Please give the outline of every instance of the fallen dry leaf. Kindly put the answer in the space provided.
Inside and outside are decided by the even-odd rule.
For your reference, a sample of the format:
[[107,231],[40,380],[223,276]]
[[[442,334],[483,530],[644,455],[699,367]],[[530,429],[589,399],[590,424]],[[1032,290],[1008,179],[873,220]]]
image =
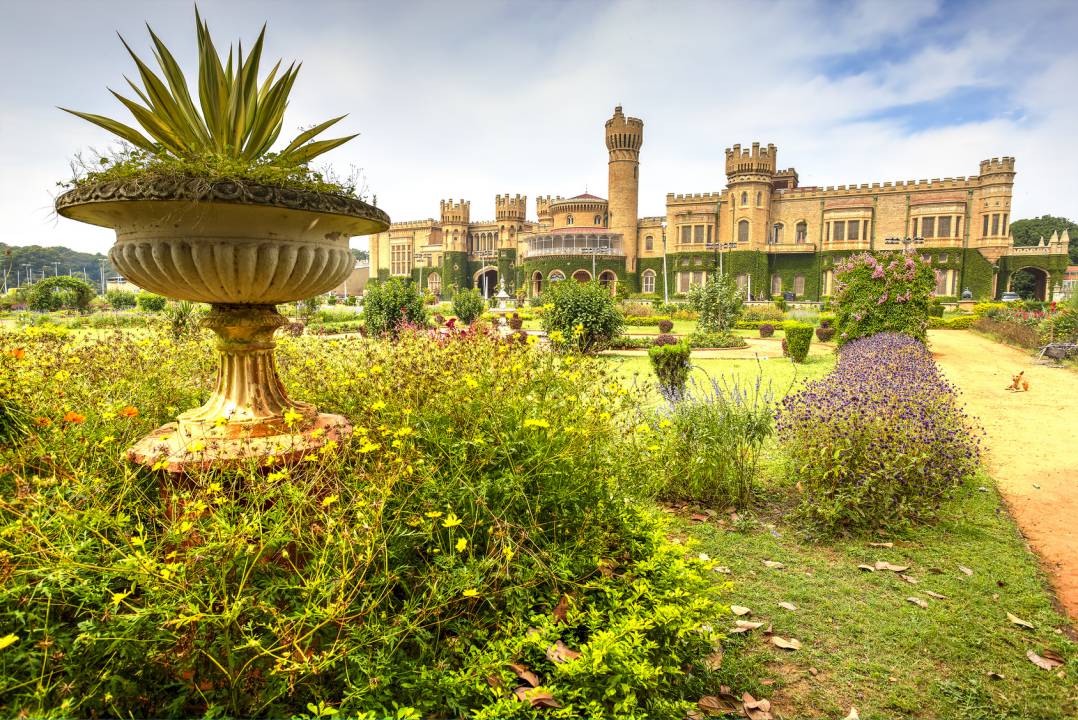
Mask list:
[[898,575],[901,579],[910,584],[918,584],[918,580],[910,575],[903,573],[899,573]]
[[706,522],[710,516],[702,513],[695,513],[691,515],[691,520],[698,522]]
[[763,564],[767,567],[775,569],[782,569],[786,566],[781,562],[768,560],[764,560]]
[[546,651],[547,658],[553,662],[557,663],[561,663],[574,660],[580,657],[580,653],[571,649],[559,639],[556,643],[548,647]]
[[801,648],[801,643],[797,639],[791,638],[787,639],[776,635],[771,637],[771,642],[776,646],[783,649],[793,650],[797,650]]
[[1039,667],[1046,670],[1052,670],[1063,665],[1064,663],[1061,657],[1052,651],[1042,650],[1041,655],[1031,650],[1026,653],[1027,658],[1033,663]]
[[967,567],[962,565],[957,565],[958,569],[963,573],[968,576],[972,576],[975,572],[973,570]]
[[537,676],[525,666],[515,663],[508,663],[508,667],[517,675],[517,677],[526,682],[533,687],[537,687],[540,683],[540,682]]
[[818,675],[819,673],[818,669],[814,667],[810,667],[809,669],[809,673],[814,677]]
[[1010,621],[1015,624],[1025,628],[1031,629],[1035,629],[1035,626],[1031,623],[1007,611],[1007,616]]
[[500,677],[493,674],[489,674],[486,679],[487,683],[493,688],[498,689],[504,688],[504,684]]
[[874,542],[868,543],[870,547],[884,548],[889,548],[887,549],[893,548],[894,544],[893,542]]
[[907,601],[916,605],[922,608],[928,608],[928,602],[918,597],[911,596],[906,598]]
[[928,596],[938,600],[947,599],[947,596],[934,592],[935,591],[926,590],[925,593]]
[[568,603],[569,597],[563,594],[555,608],[553,609],[552,614],[555,620],[555,624],[563,624],[566,622],[566,618],[569,606]]
[[892,571],[897,573],[901,573],[909,569],[909,565],[894,565],[885,561],[877,561],[874,566],[876,570],[883,570]]
[[756,700],[752,695],[746,692],[742,697],[742,708],[744,713],[749,720],[772,720],[773,716],[770,712],[771,706],[770,701],[765,699]]
[[857,707],[851,707],[850,712],[843,720],[860,720],[860,716],[856,708]]
[[720,649],[705,657],[704,664],[706,668],[713,671],[717,670],[721,667],[723,659],[723,651]]
[[858,565],[858,569],[865,571],[871,572],[875,572],[876,568],[874,566],[865,564]]
[[746,615],[751,613],[751,609],[747,607],[736,605],[732,605],[730,608],[732,613],[735,615],[740,616]]
[[709,715],[718,716],[739,712],[741,709],[741,704],[736,697],[731,694],[726,686],[721,686],[719,695],[707,696],[701,697],[698,701],[697,706]]
[[514,693],[519,700],[529,703],[534,708],[557,708],[561,707],[560,703],[556,700],[550,692],[541,688],[527,688],[522,686],[515,689]]
[[766,679],[760,680],[760,684],[764,686],[770,686],[774,685],[774,679],[768,678]]
[[793,603],[786,601],[778,603],[779,607],[783,608],[790,611],[797,611],[797,606]]
[[737,620],[735,623],[735,627],[728,632],[732,634],[737,634],[760,628],[764,624],[761,622],[757,622],[741,620]]
[[989,679],[996,680],[1000,680],[1005,679],[1005,676],[997,672],[987,672]]
[[725,566],[718,566],[714,568],[715,572],[723,574],[730,574],[731,570]]

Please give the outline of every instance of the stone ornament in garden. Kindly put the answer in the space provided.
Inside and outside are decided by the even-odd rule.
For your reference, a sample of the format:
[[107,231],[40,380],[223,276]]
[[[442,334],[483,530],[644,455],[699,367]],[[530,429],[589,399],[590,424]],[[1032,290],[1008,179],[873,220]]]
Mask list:
[[341,441],[352,429],[343,416],[319,413],[314,406],[290,399],[278,374],[274,354],[274,332],[287,323],[274,306],[319,295],[342,283],[354,266],[348,238],[384,231],[390,225],[387,214],[308,169],[310,159],[352,138],[312,141],[313,137],[342,118],[333,119],[304,132],[278,153],[269,152],[280,131],[284,107],[298,67],[289,67],[275,83],[276,69],[259,85],[257,79],[263,36],[245,58],[241,50],[223,66],[203,21],[196,17],[199,45],[199,108],[191,98],[185,78],[166,47],[150,32],[164,79],[158,77],[133,53],[145,90],[135,89],[145,106],[120,97],[150,136],[115,121],[84,113],[73,113],[110,130],[135,147],[100,171],[90,173],[55,201],[57,212],[67,218],[114,229],[117,238],[109,254],[112,265],[141,288],[175,299],[210,303],[211,309],[203,323],[217,334],[220,363],[216,384],[207,402],[139,440],[127,453],[133,462],[173,471],[273,458],[275,462],[291,462],[332,441]]

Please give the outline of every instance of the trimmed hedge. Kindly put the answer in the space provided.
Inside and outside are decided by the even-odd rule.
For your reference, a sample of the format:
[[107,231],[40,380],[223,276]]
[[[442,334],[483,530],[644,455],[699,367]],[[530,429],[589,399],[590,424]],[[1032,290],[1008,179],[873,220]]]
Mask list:
[[624,318],[624,325],[632,327],[659,327],[660,322],[664,320],[671,320],[670,316],[660,316],[662,315],[649,316],[625,315]]
[[948,318],[930,317],[928,327],[931,329],[968,329],[973,327],[978,318],[976,315],[961,315]]
[[789,355],[794,362],[802,363],[806,360],[811,343],[814,331],[814,327],[806,323],[787,323],[785,329],[786,338]]

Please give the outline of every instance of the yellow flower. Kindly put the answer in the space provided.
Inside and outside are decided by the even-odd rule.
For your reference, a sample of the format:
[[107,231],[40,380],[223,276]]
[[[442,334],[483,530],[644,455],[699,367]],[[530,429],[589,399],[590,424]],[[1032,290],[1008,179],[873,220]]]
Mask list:
[[515,554],[514,550],[508,546],[503,547],[503,553],[507,560],[512,560]]
[[230,419],[226,416],[220,416],[214,420],[214,425],[217,427],[221,427],[227,425]]
[[659,427],[662,428],[668,428],[672,426],[674,424],[668,419],[664,419],[659,422]]
[[185,533],[189,531],[193,527],[193,523],[189,520],[185,520],[180,524],[179,529],[180,533]]
[[189,452],[199,452],[205,449],[206,445],[203,441],[197,440],[188,445],[187,450]]
[[413,428],[405,426],[401,428],[396,431],[396,435],[399,437],[402,437],[410,435],[414,432]]
[[118,606],[123,600],[131,594],[131,591],[123,591],[125,592],[112,593],[111,599],[111,603],[114,608]]
[[290,408],[284,414],[284,421],[288,427],[292,427],[303,419],[303,415]]
[[339,495],[330,495],[323,499],[321,503],[322,507],[327,507],[335,503],[339,500]]
[[468,542],[465,538],[459,538],[456,543],[456,548],[457,552],[463,552],[467,548]]
[[479,596],[479,591],[475,589],[470,588],[463,591],[462,595],[467,598],[473,598]]
[[359,448],[358,452],[362,454],[366,454],[371,452],[380,448],[379,444],[367,441]]
[[439,511],[433,511],[425,513],[426,517],[431,518],[436,518],[441,517],[443,513]]
[[467,386],[471,389],[476,389],[479,385],[476,380],[469,376],[465,378],[465,382]]
[[380,400],[370,405],[370,409],[374,411],[380,411],[386,407],[386,403]]
[[533,419],[529,418],[524,421],[524,427],[530,427],[549,428],[550,426],[549,422],[544,419]]
[[375,375],[383,373],[383,367],[380,365],[375,365],[370,368],[371,374]]
[[462,524],[462,522],[454,513],[450,513],[442,523],[443,527],[450,528],[458,526]]
[[3,649],[13,644],[19,640],[18,636],[14,634],[9,634],[0,638],[0,649]]
[[642,423],[635,428],[635,432],[643,434],[650,433],[651,429],[647,425]]

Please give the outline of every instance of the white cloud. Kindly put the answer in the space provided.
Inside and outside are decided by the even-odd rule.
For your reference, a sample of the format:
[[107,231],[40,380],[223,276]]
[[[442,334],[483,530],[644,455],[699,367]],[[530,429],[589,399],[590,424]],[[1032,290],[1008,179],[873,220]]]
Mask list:
[[[269,21],[267,53],[305,60],[287,122],[293,128],[348,111],[344,126],[363,135],[328,156],[336,167],[362,166],[380,205],[400,220],[436,215],[440,198],[470,198],[474,219],[492,218],[495,193],[566,194],[606,191],[606,157],[601,128],[616,103],[645,121],[640,214],[660,214],[666,192],[709,191],[724,186],[723,150],[734,143],[773,142],[779,146],[780,166],[796,165],[805,184],[833,184],[976,174],[979,159],[1008,154],[1018,158],[1013,216],[1078,213],[1067,161],[1078,148],[1073,126],[1078,101],[1070,90],[1078,71],[1078,53],[1069,39],[1078,27],[1078,13],[1072,4],[991,2],[961,7],[933,2],[654,3],[635,1],[604,3],[311,3],[304,5],[204,1],[200,6],[221,41],[242,32],[249,39],[263,16]],[[138,22],[146,17],[184,60],[192,56],[190,4],[68,4],[60,14],[46,6],[21,6],[0,51],[22,53],[24,74],[10,82],[0,141],[0,209],[8,220],[4,241],[105,249],[112,240],[108,231],[48,220],[49,194],[74,148],[104,141],[104,134],[52,109],[53,103],[117,113],[103,86],[120,84],[131,64],[108,29],[119,22],[137,49],[147,46]],[[940,101],[971,88],[985,90],[984,98],[1008,98],[1000,108],[973,108],[974,121],[937,118],[924,130],[890,108]]]

